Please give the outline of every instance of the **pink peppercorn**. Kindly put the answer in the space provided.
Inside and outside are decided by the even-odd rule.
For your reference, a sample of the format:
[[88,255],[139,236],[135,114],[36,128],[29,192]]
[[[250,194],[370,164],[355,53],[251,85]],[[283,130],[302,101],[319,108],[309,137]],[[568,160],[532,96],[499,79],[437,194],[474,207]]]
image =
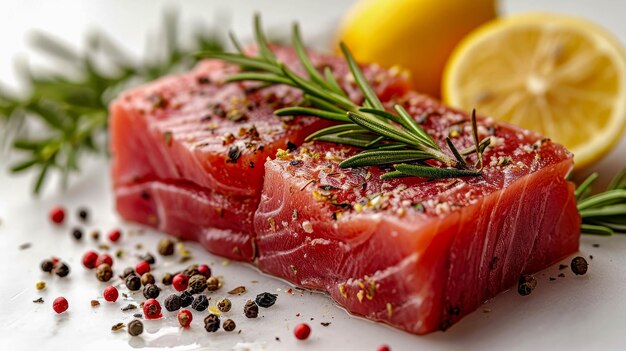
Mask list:
[[186,309],[183,309],[178,312],[177,317],[178,320],[180,325],[185,328],[189,327],[193,319],[193,315],[190,311]]
[[120,239],[121,235],[121,231],[118,229],[116,229],[109,232],[108,237],[111,242],[116,242]]
[[161,306],[159,302],[155,299],[151,298],[151,299],[146,300],[143,307],[144,315],[146,319],[155,319],[160,318],[162,317],[161,310]]
[[63,207],[59,206],[55,206],[50,210],[49,215],[51,221],[56,224],[62,224],[64,220],[65,216],[65,211]]
[[390,347],[386,345],[382,345],[378,347],[377,351],[391,351]]
[[143,262],[140,262],[136,265],[135,270],[138,276],[142,276],[144,274],[148,272],[150,272],[151,268],[149,263],[145,261],[141,261]]
[[311,328],[306,323],[302,323],[297,325],[294,329],[294,334],[297,339],[302,340],[306,340],[309,336],[311,332]]
[[198,272],[205,277],[208,278],[211,276],[211,270],[209,266],[205,264],[203,264],[198,266]]
[[118,290],[113,286],[109,286],[107,287],[106,287],[103,293],[103,296],[106,301],[111,302],[115,302],[117,299],[119,295]]
[[89,269],[92,269],[96,267],[96,262],[98,258],[98,254],[94,251],[89,251],[85,252],[84,256],[83,254],[82,262],[85,267]]
[[55,312],[59,314],[64,312],[68,309],[69,305],[67,300],[63,297],[58,297],[54,300],[53,304],[53,308]]
[[100,254],[97,259],[95,263],[96,268],[97,267],[104,263],[105,263],[112,267],[113,265],[113,260],[111,256],[107,254]]
[[180,273],[175,275],[173,279],[172,284],[177,291],[183,291],[187,289],[189,281],[189,278],[184,274]]

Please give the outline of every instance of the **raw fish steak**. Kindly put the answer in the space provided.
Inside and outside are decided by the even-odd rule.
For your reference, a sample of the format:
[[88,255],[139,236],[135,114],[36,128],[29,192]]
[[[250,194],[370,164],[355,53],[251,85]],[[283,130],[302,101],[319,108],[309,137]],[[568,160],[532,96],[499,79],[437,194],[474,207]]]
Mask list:
[[[264,190],[254,221],[258,254],[257,263],[260,269],[304,287],[328,292],[336,302],[351,312],[418,334],[446,329],[498,293],[514,286],[521,274],[536,272],[576,251],[579,243],[580,218],[577,212],[573,185],[564,178],[572,167],[572,155],[563,147],[535,133],[489,119],[479,119],[479,138],[491,136],[491,145],[484,153],[485,167],[481,177],[430,180],[413,177],[381,181],[380,175],[389,170],[377,167],[342,169],[337,164],[355,153],[355,148],[326,143],[310,143],[266,163]],[[471,126],[468,116],[442,106],[426,97],[410,93],[401,102],[413,116],[421,117],[423,126],[443,148],[446,136],[451,136],[458,149],[471,146]]]
[[[111,150],[113,155],[112,174],[117,210],[124,218],[151,226],[175,235],[200,241],[211,252],[234,259],[250,261],[254,258],[252,216],[260,198],[266,159],[274,156],[278,149],[292,149],[300,145],[308,134],[330,124],[326,121],[311,117],[279,118],[272,114],[276,109],[300,103],[302,95],[298,90],[284,86],[276,86],[260,89],[257,83],[224,83],[225,78],[237,71],[236,67],[213,60],[206,60],[190,73],[167,77],[122,94],[110,107]],[[404,94],[408,89],[408,81],[400,70],[385,70],[372,64],[363,69],[383,101]],[[320,67],[331,67],[339,82],[355,101],[362,99],[344,61],[332,56],[311,55],[314,63]],[[277,48],[277,57],[297,71],[301,71],[293,50]]]

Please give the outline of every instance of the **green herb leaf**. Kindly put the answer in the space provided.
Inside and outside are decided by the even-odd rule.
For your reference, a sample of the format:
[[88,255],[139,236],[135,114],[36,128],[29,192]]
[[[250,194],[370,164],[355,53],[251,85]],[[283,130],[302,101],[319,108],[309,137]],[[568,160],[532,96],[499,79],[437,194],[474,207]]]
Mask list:
[[409,150],[383,150],[381,151],[376,150],[372,151],[367,151],[353,156],[340,163],[340,168],[371,166],[391,164],[405,162],[412,162],[424,160],[431,158],[429,154],[421,151]]
[[443,178],[471,177],[480,175],[480,173],[476,171],[468,170],[463,170],[447,168],[443,168],[427,166],[422,166],[406,164],[398,164],[393,166],[396,170],[406,175],[419,177],[436,179]]

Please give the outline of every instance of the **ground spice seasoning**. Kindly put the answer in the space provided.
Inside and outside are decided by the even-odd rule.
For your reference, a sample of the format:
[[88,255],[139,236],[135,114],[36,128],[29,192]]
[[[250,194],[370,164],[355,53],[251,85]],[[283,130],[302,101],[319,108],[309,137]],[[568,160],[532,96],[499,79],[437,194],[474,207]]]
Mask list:
[[140,320],[134,319],[136,320],[131,321],[128,326],[128,333],[132,336],[137,336],[142,334],[144,329],[143,324]]
[[253,301],[252,300],[248,300],[244,306],[244,314],[245,314],[247,318],[257,318],[258,316],[259,308],[257,304]]
[[586,274],[588,269],[588,264],[584,257],[578,256],[573,259],[572,259],[570,267],[571,267],[572,272],[576,275],[582,275]]

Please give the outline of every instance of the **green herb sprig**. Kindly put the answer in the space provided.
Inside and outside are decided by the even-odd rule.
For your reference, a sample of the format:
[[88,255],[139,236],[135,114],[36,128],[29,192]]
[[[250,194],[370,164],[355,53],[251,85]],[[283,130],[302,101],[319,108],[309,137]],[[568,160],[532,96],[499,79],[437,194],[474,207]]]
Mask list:
[[[27,67],[23,73],[28,89],[28,94],[22,97],[0,88],[0,125],[4,122],[5,126],[0,145],[7,145],[24,154],[24,158],[11,166],[11,171],[17,173],[35,168],[39,171],[33,190],[37,194],[52,170],[61,171],[63,184],[67,183],[69,174],[79,170],[79,157],[86,152],[106,154],[106,135],[108,126],[107,111],[109,102],[121,91],[135,85],[158,78],[168,73],[186,70],[194,65],[198,59],[191,54],[200,50],[219,51],[223,49],[223,41],[217,31],[204,28],[196,33],[192,45],[183,47],[178,39],[178,17],[176,11],[166,11],[164,17],[162,33],[157,41],[149,44],[153,52],[146,53],[146,60],[135,60],[102,32],[96,32],[88,37],[87,51],[81,53],[56,39],[40,32],[33,37],[34,47],[58,62],[60,67],[69,68],[71,71],[35,72]],[[42,130],[36,130],[33,125],[43,126]],[[9,140],[19,134],[16,140]]]
[[583,234],[606,235],[611,235],[617,232],[622,233],[626,233],[626,169],[623,169],[610,183],[605,191],[591,196],[591,186],[599,176],[595,172],[579,185],[575,192],[578,210],[582,219],[581,231]]
[[[219,59],[238,66],[243,70],[228,77],[227,82],[250,81],[258,81],[267,84],[286,84],[301,90],[310,106],[287,107],[274,112],[279,116],[310,115],[340,123],[337,125],[320,130],[308,136],[307,140],[318,140],[363,148],[364,150],[340,163],[340,167],[352,167],[393,165],[395,170],[383,174],[381,178],[391,178],[413,176],[429,178],[440,178],[478,176],[482,169],[482,153],[489,144],[489,138],[479,141],[477,131],[475,111],[472,112],[472,125],[474,146],[464,150],[458,150],[450,139],[446,140],[450,153],[446,153],[400,104],[393,105],[394,112],[387,111],[366,79],[361,69],[346,46],[342,42],[341,49],[356,83],[364,97],[364,102],[359,105],[350,100],[346,92],[341,88],[328,66],[319,72],[309,58],[301,38],[298,26],[294,25],[292,33],[292,43],[301,64],[307,73],[306,77],[295,72],[279,61],[271,50],[261,27],[260,17],[256,15],[254,21],[255,37],[258,53],[255,57],[245,53],[234,35],[230,36],[237,53],[212,52],[199,52],[198,57]],[[477,162],[471,166],[465,158],[473,153],[477,153]],[[425,161],[439,161],[443,166],[435,166]]]

